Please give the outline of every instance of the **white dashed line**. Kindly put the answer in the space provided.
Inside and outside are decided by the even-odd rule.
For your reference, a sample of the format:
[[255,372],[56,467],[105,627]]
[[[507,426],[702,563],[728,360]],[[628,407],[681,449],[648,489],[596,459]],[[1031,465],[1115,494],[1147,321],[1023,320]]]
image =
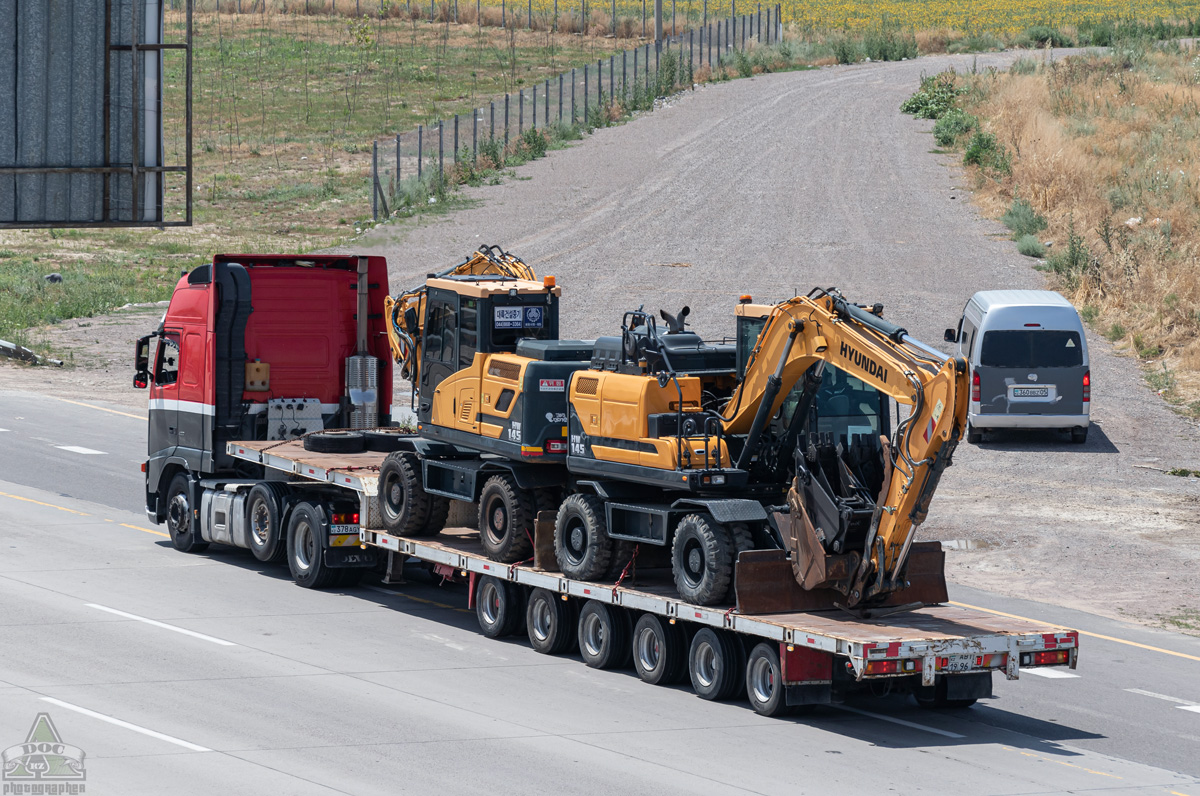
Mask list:
[[1061,670],[1048,668],[1044,669],[1036,668],[1030,668],[1026,669],[1021,669],[1021,674],[1030,674],[1049,679],[1062,679],[1079,678],[1080,675]]
[[107,455],[106,452],[100,451],[78,446],[55,446],[56,448],[70,452],[86,455]]
[[893,717],[843,705],[829,705],[837,709],[881,720],[911,728],[950,738],[959,739],[967,737],[957,733],[939,729]]
[[0,428],[0,433],[7,432],[10,430],[5,428]]
[[50,697],[41,697],[41,700],[78,713],[155,738],[198,752],[208,752],[213,750],[208,748],[182,740],[178,738],[111,717],[85,708]]
[[1128,692],[1176,703],[1185,709],[1197,709],[1196,712],[1200,712],[1200,703],[1154,692],[1138,689],[1130,688],[1132,689],[1124,689]]
[[86,604],[87,606],[133,620],[176,632],[223,646],[237,646],[236,643],[217,638],[179,627],[96,604]]

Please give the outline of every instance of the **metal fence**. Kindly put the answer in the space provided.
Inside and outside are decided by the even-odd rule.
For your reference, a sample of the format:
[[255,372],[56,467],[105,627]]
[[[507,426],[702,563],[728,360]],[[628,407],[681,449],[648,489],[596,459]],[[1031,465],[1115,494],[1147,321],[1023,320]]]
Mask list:
[[[465,160],[473,164],[495,144],[506,150],[528,131],[556,125],[584,126],[597,109],[606,110],[619,100],[651,94],[667,77],[673,85],[704,67],[715,68],[734,51],[745,51],[751,42],[769,45],[777,42],[782,34],[778,5],[763,11],[711,21],[708,25],[628,50],[560,74],[512,94],[508,94],[472,111],[442,119],[373,144],[371,179],[372,214],[375,219],[388,216],[403,183],[412,178],[445,180],[446,172]],[[663,60],[671,60],[678,70],[675,76],[660,75]],[[670,50],[675,58],[662,58]]]

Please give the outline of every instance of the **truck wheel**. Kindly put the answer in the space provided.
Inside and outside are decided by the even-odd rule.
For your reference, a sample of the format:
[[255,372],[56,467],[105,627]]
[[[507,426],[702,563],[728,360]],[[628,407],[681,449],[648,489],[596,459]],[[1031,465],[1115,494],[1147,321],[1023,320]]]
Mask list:
[[508,475],[497,475],[488,479],[483,488],[479,504],[479,528],[483,546],[489,558],[505,563],[514,563],[528,558],[532,553],[532,536],[536,517],[533,496],[529,491],[520,489]]
[[313,433],[303,438],[303,446],[306,451],[328,453],[357,453],[363,451],[365,443],[363,433],[354,431],[336,430]]
[[733,541],[727,528],[715,522],[710,516],[703,514],[692,514],[684,517],[677,527],[672,547],[672,568],[676,587],[682,599],[700,605],[712,605],[721,602],[726,596],[732,577],[734,553]]
[[965,699],[948,699],[946,695],[947,691],[947,682],[943,675],[937,679],[933,688],[913,688],[913,696],[918,705],[924,709],[938,710],[945,709],[964,709],[969,708],[975,704],[977,700],[973,698]]
[[166,499],[167,508],[166,522],[171,540],[175,548],[183,552],[196,553],[202,552],[208,548],[209,543],[203,541],[196,529],[196,524],[193,520],[195,506],[191,505],[190,479],[181,471],[173,477],[168,488]]
[[564,576],[575,579],[594,580],[605,577],[612,563],[614,545],[607,533],[603,500],[595,496],[584,494],[572,494],[564,501],[559,509],[555,524],[554,543],[556,559]]
[[668,685],[680,682],[687,670],[688,650],[686,635],[680,626],[672,624],[653,614],[642,614],[633,630],[632,649],[633,663],[639,677],[647,683]]
[[688,669],[693,688],[697,695],[705,699],[717,701],[730,699],[742,689],[744,680],[745,658],[740,642],[727,633],[705,627],[698,631],[692,640],[689,652]]
[[259,483],[252,488],[247,499],[247,539],[251,551],[257,560],[266,563],[277,563],[282,561],[286,554],[286,529],[281,526],[282,497],[286,494],[283,487],[270,483]]
[[363,432],[365,450],[388,453],[401,450],[402,446],[410,435],[398,429],[393,430],[371,430]]
[[424,490],[421,482],[420,463],[416,455],[410,452],[393,452],[386,457],[380,468],[378,502],[382,524],[387,531],[394,535],[405,537],[414,537],[431,535],[441,529],[431,530],[428,526],[432,504],[431,498]]
[[983,433],[976,428],[968,420],[966,435],[966,441],[971,444],[978,444],[982,442],[983,438]]
[[477,618],[482,631],[488,638],[495,638],[511,635],[518,630],[522,617],[521,593],[514,585],[493,576],[488,575],[480,578],[476,591],[475,600]]
[[542,588],[535,588],[529,597],[526,609],[526,623],[528,636],[534,650],[542,654],[557,655],[566,653],[574,646],[577,639],[573,606],[571,602],[561,599],[559,595]]
[[629,661],[631,650],[627,617],[621,615],[623,609],[590,599],[581,610],[578,625],[579,648],[584,661],[591,668],[610,669],[623,667]]
[[747,695],[751,705],[758,714],[773,717],[788,715],[793,710],[786,704],[785,687],[783,683],[778,644],[762,642],[755,646],[750,655],[747,665],[745,684]]
[[338,570],[324,566],[321,536],[325,531],[322,511],[308,502],[300,502],[293,510],[288,523],[287,536],[287,548],[289,568],[295,582],[305,588],[319,589],[333,585],[338,579]]
[[1076,427],[1071,429],[1071,439],[1072,443],[1079,444],[1085,443],[1088,435],[1089,427]]

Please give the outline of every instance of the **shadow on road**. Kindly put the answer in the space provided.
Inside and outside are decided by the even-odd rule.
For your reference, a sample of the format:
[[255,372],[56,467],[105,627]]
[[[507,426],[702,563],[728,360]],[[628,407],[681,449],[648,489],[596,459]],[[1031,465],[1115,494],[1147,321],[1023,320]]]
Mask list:
[[1084,444],[1076,444],[1071,441],[1069,434],[1057,430],[1035,429],[997,429],[986,432],[982,443],[977,444],[981,449],[1006,453],[1055,452],[1070,452],[1084,454],[1113,454],[1121,452],[1107,436],[1102,427],[1093,422],[1090,427],[1087,440]]

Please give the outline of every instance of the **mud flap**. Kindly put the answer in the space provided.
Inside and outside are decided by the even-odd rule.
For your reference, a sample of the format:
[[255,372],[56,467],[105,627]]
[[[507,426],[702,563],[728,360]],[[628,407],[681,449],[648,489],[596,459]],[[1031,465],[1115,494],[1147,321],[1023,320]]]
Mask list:
[[553,511],[545,510],[538,512],[535,523],[534,538],[534,569],[550,572],[560,572],[559,566],[555,555],[554,542],[555,525],[557,513]]

